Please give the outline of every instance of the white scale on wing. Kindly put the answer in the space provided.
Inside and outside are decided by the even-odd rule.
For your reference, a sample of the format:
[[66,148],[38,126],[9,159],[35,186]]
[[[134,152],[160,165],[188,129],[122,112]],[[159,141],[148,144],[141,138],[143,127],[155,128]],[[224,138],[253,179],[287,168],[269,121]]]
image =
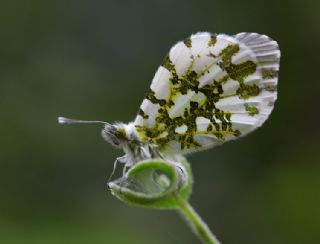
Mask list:
[[173,118],[181,116],[184,114],[185,109],[189,109],[190,107],[190,102],[191,98],[195,95],[195,92],[190,90],[189,90],[187,94],[183,95],[179,95],[175,100],[174,102],[175,104],[169,110],[169,114],[170,118]]
[[210,40],[211,36],[209,33],[199,33],[195,35],[192,35],[190,39],[192,44],[191,48],[191,54],[194,60],[193,64],[192,69],[198,73],[208,68],[209,64],[210,64],[214,63],[215,59],[214,57],[210,55],[210,49],[208,48],[208,44]]
[[171,74],[168,70],[161,66],[160,66],[157,71],[152,81],[150,89],[151,88],[155,93],[155,97],[158,99],[168,99],[170,94],[170,78]]
[[190,49],[182,42],[179,42],[170,50],[169,57],[174,66],[177,73],[179,77],[182,77],[185,73],[188,68],[192,62],[191,53]]
[[149,128],[150,127],[154,126],[156,117],[158,112],[159,107],[160,108],[159,104],[153,104],[150,100],[146,99],[144,99],[142,104],[141,107],[141,108],[148,117],[146,120],[146,124]]
[[199,117],[196,118],[196,123],[197,129],[200,133],[202,132],[206,132],[209,125],[210,125],[211,121],[208,119],[204,117],[199,116]]

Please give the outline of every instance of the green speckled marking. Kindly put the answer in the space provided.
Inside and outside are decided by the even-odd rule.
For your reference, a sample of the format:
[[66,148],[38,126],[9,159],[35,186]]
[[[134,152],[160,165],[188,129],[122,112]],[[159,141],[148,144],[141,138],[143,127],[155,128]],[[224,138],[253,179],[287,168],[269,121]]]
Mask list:
[[241,99],[247,99],[251,97],[258,96],[260,92],[260,88],[255,84],[250,85],[244,84],[242,83],[238,89],[237,88],[237,93]]
[[269,79],[276,78],[277,76],[277,71],[273,69],[269,68],[271,69],[262,69],[261,71],[263,80],[264,79]]
[[212,34],[210,37],[210,41],[209,39],[208,45],[209,47],[213,47],[215,45],[217,40],[216,39],[216,35]]
[[240,82],[243,82],[245,78],[256,71],[256,67],[257,65],[252,61],[245,61],[245,62],[238,64],[231,64],[227,67],[225,67],[225,69],[230,77],[231,78]]
[[234,133],[235,136],[237,137],[241,135],[241,132],[239,130],[235,130]]
[[170,80],[172,84],[177,84],[178,82],[178,77],[177,73],[175,69],[175,67],[171,60],[170,59],[168,54],[164,59],[162,65],[165,68],[171,73],[171,77]]
[[140,108],[138,113],[142,118],[147,119],[149,118],[149,116],[145,114],[145,112]]
[[163,61],[162,66],[166,68],[167,70],[171,72],[171,73],[176,72],[175,69],[175,67],[171,60],[170,61],[169,55],[166,55],[166,56]]
[[181,78],[179,79],[177,84],[173,84],[173,91],[170,93],[174,96],[179,92],[184,95],[190,90],[192,90],[196,92],[198,92],[199,81],[197,80],[199,76],[198,75],[195,71],[191,70],[187,70],[185,75]]
[[146,98],[152,102],[154,104],[159,104],[160,106],[164,106],[166,104],[166,100],[164,99],[157,99],[155,96],[155,92],[150,89],[148,93],[147,94]]
[[246,110],[250,116],[253,116],[259,113],[259,112],[258,108],[252,105],[246,104],[245,105]]
[[190,38],[186,38],[184,41],[184,44],[189,48],[193,47],[192,46],[192,42]]
[[221,62],[219,64],[222,69],[226,68],[226,67],[230,66],[232,57],[237,53],[240,51],[239,45],[235,44],[236,45],[229,45],[220,52],[219,55],[221,58]]

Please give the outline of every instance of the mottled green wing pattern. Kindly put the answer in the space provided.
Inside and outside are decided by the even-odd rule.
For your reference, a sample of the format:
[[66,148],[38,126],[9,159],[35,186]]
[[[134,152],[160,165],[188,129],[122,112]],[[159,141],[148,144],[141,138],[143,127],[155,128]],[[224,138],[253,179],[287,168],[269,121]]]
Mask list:
[[195,34],[173,46],[156,73],[151,85],[150,89],[142,103],[134,123],[138,137],[141,141],[151,143],[164,153],[179,153],[183,154],[208,148],[226,141],[245,135],[263,124],[272,111],[277,95],[277,76],[279,68],[280,51],[276,42],[264,35],[253,33],[242,33],[232,36],[204,32]]

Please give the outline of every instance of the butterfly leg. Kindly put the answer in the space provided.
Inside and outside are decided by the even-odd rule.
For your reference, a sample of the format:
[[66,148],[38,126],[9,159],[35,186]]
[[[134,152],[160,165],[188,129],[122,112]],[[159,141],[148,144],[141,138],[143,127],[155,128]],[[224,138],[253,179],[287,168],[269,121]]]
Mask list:
[[141,149],[141,154],[142,160],[144,159],[151,158],[152,156],[150,152],[150,148],[149,147],[145,148],[146,147],[141,147],[140,151]]
[[125,165],[124,164],[123,171],[123,176],[125,176],[126,172],[128,167]]
[[[115,160],[112,172],[108,179],[108,181],[109,183],[111,179],[114,174],[117,167],[118,163],[122,163],[126,164],[127,163],[127,159],[128,159],[127,155],[122,156],[115,159],[117,160]],[[126,168],[124,165],[124,169]]]

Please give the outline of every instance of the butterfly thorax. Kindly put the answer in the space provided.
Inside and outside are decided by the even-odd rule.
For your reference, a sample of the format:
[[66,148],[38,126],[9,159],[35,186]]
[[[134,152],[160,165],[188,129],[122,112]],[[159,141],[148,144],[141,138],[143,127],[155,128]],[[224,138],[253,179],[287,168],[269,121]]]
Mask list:
[[135,127],[133,123],[126,124],[122,123],[116,123],[114,124],[106,124],[102,131],[102,137],[109,143],[117,148],[121,148],[125,152],[124,162],[127,166],[131,166],[136,163],[142,160],[146,159],[159,157],[160,155],[156,147],[150,143],[145,141],[141,141],[137,134]]

